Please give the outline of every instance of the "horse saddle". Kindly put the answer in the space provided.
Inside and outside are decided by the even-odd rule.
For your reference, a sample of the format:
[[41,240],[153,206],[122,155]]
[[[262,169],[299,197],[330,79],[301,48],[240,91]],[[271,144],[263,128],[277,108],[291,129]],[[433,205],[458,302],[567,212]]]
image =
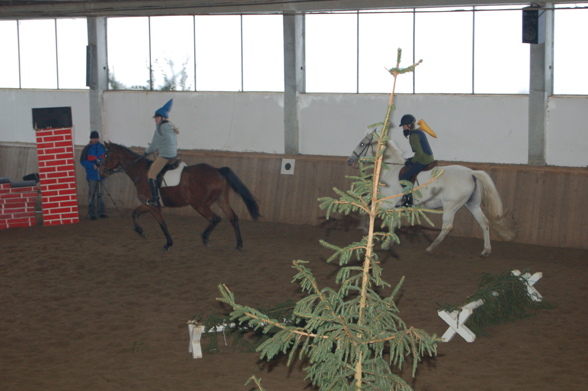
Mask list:
[[[419,172],[429,171],[438,166],[438,162],[439,161],[435,160],[429,164],[423,169]],[[399,180],[402,175],[409,167],[410,166],[405,166],[403,167],[402,167],[399,173]],[[416,178],[418,174],[413,176],[408,180],[414,185]]]
[[175,159],[166,165],[158,176],[158,180],[160,184],[160,187],[171,187],[179,185],[183,169],[186,165],[186,163],[182,162],[181,159]]

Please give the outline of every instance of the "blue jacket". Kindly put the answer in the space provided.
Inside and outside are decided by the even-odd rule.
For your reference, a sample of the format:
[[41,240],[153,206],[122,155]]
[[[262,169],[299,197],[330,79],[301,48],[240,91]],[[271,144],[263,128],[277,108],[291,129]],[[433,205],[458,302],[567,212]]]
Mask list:
[[81,154],[80,162],[86,171],[86,178],[89,180],[102,180],[98,173],[98,169],[94,167],[95,163],[98,167],[104,158],[105,152],[105,147],[100,143],[90,143],[85,146]]

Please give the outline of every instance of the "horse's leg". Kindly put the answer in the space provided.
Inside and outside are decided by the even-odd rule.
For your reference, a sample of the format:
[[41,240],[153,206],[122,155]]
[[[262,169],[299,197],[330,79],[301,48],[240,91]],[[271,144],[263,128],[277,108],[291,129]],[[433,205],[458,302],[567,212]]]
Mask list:
[[224,200],[220,199],[216,202],[223,211],[229,220],[234,230],[235,235],[237,243],[236,249],[240,250],[243,246],[243,242],[239,223],[239,219],[238,217],[229,204]]
[[142,204],[134,210],[132,214],[132,216],[134,224],[134,229],[141,237],[146,238],[146,233],[145,235],[144,231],[138,222],[138,217],[143,214],[149,211],[148,207],[147,209],[144,204]]
[[489,256],[491,252],[490,229],[489,222],[482,210],[479,203],[474,205],[467,203],[466,206],[471,213],[479,224],[483,232],[484,242],[484,249],[481,254],[482,256],[487,257]]
[[457,211],[461,206],[457,207],[455,206],[452,208],[444,208],[443,212],[442,223],[442,228],[440,233],[436,239],[433,242],[426,250],[429,253],[433,253],[440,244],[450,232],[452,230],[454,218]]
[[209,223],[207,227],[203,232],[201,236],[203,241],[203,245],[208,245],[209,238],[211,234],[221,220],[222,220],[221,217],[213,213],[211,218],[206,217],[203,213],[203,217],[204,216],[208,219]]
[[139,225],[137,221],[138,216],[146,212],[150,212],[158,223],[162,231],[166,238],[166,243],[163,247],[164,250],[168,250],[173,244],[173,240],[168,230],[167,225],[161,213],[161,208],[152,206],[146,204],[142,204],[133,211],[133,219],[135,223],[135,231],[141,235],[141,236],[145,237],[144,233],[142,229]]
[[206,228],[201,235],[204,245],[208,245],[209,238],[211,234],[221,220],[221,217],[216,214],[211,210],[209,205],[197,205],[191,204],[194,210],[195,210],[202,216],[209,221],[209,225]]

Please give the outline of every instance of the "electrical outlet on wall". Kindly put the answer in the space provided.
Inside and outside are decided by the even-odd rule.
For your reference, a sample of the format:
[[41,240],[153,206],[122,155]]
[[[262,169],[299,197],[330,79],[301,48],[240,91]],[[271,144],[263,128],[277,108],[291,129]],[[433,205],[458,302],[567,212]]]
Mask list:
[[281,168],[281,174],[293,175],[294,173],[295,163],[295,159],[282,159]]

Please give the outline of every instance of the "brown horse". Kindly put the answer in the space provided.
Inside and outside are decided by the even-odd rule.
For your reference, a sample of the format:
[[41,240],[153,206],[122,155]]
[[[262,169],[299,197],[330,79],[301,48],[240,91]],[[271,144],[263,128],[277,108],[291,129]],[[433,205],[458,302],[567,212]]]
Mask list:
[[[229,220],[234,230],[237,242],[237,250],[243,246],[238,217],[229,204],[229,195],[231,187],[242,198],[252,218],[256,220],[260,217],[258,204],[248,189],[229,167],[216,168],[204,163],[184,167],[179,185],[171,187],[164,187],[160,189],[161,201],[165,207],[181,207],[190,205],[210,223],[201,235],[205,246],[208,242],[209,236],[222,219],[210,209],[214,202],[220,207]],[[104,177],[121,170],[127,174],[136,186],[137,196],[142,204],[135,209],[132,214],[136,232],[143,237],[145,237],[142,227],[137,222],[138,217],[143,213],[150,212],[158,222],[167,240],[163,248],[167,250],[174,244],[163,218],[160,207],[145,204],[151,194],[147,178],[147,173],[152,161],[140,155],[121,145],[110,142],[105,142],[106,154],[100,165],[99,174]]]

